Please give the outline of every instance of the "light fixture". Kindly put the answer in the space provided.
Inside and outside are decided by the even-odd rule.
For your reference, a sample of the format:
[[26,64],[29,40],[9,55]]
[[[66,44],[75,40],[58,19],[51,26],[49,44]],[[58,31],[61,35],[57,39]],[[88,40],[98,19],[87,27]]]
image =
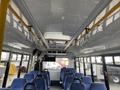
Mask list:
[[60,18],[63,20],[66,18],[63,16]]
[[14,43],[8,42],[7,44],[12,47],[18,49],[26,48],[30,48],[30,47],[25,45],[21,43],[12,42]]

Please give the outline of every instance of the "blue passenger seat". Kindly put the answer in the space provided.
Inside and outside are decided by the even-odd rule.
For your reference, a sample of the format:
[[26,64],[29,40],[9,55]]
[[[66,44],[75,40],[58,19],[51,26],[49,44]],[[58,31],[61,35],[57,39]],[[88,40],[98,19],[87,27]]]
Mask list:
[[34,79],[39,73],[38,71],[32,71],[28,74],[33,74],[34,75]]
[[83,83],[85,84],[87,90],[91,90],[90,89],[92,82],[92,80],[90,76],[85,76],[81,78]]
[[106,84],[98,83],[93,83],[91,86],[90,90],[107,90],[106,86],[104,85]]
[[64,85],[64,90],[67,90],[68,87],[72,82],[74,78],[74,76],[72,75],[68,75],[70,76],[66,77],[66,79],[63,85]]
[[35,83],[33,82],[29,82],[25,84],[24,89],[25,90],[36,90]]
[[44,69],[44,71],[42,72],[47,73],[49,85],[49,87],[51,83],[50,78],[50,74],[48,70],[49,69]]
[[69,86],[67,90],[87,90],[84,84],[84,82],[83,84],[79,78],[74,78],[72,82]]
[[71,72],[68,72],[64,74],[63,81],[62,81],[64,85],[65,80],[67,77],[67,76],[75,74]]
[[26,79],[22,78],[17,78],[13,80],[10,90],[24,90],[24,86],[26,83]]
[[75,73],[74,76],[78,78],[82,78],[84,75],[81,73]]
[[31,82],[34,78],[34,74],[25,74],[24,77],[25,78],[27,82]]
[[34,82],[36,86],[36,90],[47,90],[47,88],[46,81],[42,75],[37,75],[33,82]]
[[47,73],[46,72],[43,72],[39,74],[42,75],[43,78],[45,79],[48,90],[49,88],[49,78]]

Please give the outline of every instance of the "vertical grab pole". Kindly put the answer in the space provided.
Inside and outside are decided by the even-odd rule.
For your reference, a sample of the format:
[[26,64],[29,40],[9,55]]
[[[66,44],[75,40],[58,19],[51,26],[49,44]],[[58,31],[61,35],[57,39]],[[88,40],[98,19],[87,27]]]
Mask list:
[[76,56],[74,59],[74,66],[76,72]]
[[21,60],[19,66],[18,74],[17,78],[19,78],[21,73],[21,68],[23,60],[23,55],[22,53]]
[[110,90],[109,83],[109,79],[107,69],[105,60],[105,56],[102,56],[103,68],[104,80],[105,78],[105,84],[107,88],[107,90]]
[[81,72],[80,61],[80,56],[78,59],[79,70],[79,74]]
[[84,76],[86,76],[86,72],[85,63],[85,58],[83,56],[83,64],[84,72]]
[[114,66],[115,64],[115,60],[114,56],[112,56],[113,62]]
[[[6,20],[7,10],[10,0],[1,0],[0,5],[0,57],[1,59],[1,55],[3,43],[5,30],[5,24]],[[1,60],[0,59],[0,61],[1,61]]]
[[94,83],[94,74],[92,61],[91,57],[88,58],[90,58],[90,62],[91,74],[92,80]]
[[12,53],[10,52],[9,56],[9,60],[7,62],[5,73],[2,86],[4,89],[6,86],[9,73],[10,64]]

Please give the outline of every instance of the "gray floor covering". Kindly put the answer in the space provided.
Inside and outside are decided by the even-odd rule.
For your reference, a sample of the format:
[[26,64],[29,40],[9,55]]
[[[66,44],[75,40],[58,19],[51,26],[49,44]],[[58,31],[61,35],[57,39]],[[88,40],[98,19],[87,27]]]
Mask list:
[[54,86],[51,86],[50,90],[62,90],[62,88]]

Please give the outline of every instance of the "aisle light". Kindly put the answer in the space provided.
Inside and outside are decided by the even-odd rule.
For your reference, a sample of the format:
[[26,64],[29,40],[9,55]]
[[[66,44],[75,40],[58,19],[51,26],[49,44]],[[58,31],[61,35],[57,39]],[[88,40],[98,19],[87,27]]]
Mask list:
[[12,47],[18,49],[26,48],[30,48],[30,47],[25,45],[21,43],[14,43],[16,42],[12,43],[8,42],[7,44]]

